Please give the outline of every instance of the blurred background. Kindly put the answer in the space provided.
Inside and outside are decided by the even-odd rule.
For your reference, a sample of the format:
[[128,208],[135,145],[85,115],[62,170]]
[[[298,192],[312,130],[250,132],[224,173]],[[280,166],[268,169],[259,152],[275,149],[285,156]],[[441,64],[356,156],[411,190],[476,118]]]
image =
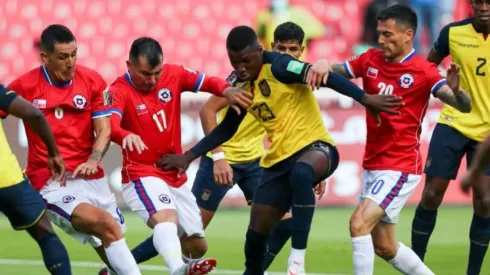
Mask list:
[[[368,47],[376,46],[376,14],[388,6],[398,3],[409,4],[416,10],[420,19],[416,47],[419,54],[426,56],[442,27],[449,22],[462,19],[470,15],[469,0],[280,0],[207,0],[72,0],[1,0],[0,5],[0,81],[8,83],[14,78],[39,65],[40,61],[35,45],[43,28],[52,23],[61,23],[69,27],[76,36],[79,49],[78,63],[97,70],[109,84],[126,70],[125,64],[132,41],[142,35],[150,36],[159,40],[163,47],[165,62],[182,64],[194,69],[225,78],[231,70],[226,53],[225,42],[228,31],[234,26],[243,24],[255,27],[265,48],[270,47],[273,31],[278,24],[287,21],[292,21],[302,26],[306,34],[307,50],[302,59],[312,62],[324,57],[332,61],[341,61],[365,51]],[[340,167],[329,180],[326,196],[320,201],[319,205],[352,205],[356,203],[361,184],[361,166],[365,137],[365,110],[348,98],[326,89],[316,92],[325,124],[334,137],[341,154]],[[194,94],[186,93],[182,105],[182,138],[184,148],[188,148],[203,136],[198,113],[200,107],[208,95],[204,93]],[[22,123],[9,117],[3,124],[14,152],[24,167],[26,162],[27,144]],[[119,187],[121,159],[119,146],[112,146],[103,163],[108,179],[117,195]],[[432,131],[438,118],[441,105],[432,100],[424,122],[420,143],[424,161]],[[461,194],[456,184],[452,184],[445,198],[447,204],[468,204],[470,198]],[[235,187],[227,196],[223,204],[231,207],[244,205],[243,194]],[[192,185],[198,162],[196,161],[188,171],[190,180],[187,184]],[[419,201],[423,183],[408,202],[413,204]]]

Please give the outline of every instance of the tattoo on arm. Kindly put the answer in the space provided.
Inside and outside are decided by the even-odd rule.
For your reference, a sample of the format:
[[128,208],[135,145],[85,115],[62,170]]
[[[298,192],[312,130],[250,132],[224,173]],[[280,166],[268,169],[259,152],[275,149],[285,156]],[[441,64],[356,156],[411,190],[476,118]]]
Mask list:
[[351,77],[347,71],[346,71],[344,66],[343,63],[338,63],[331,65],[330,71],[337,73],[345,77],[350,79]]
[[455,108],[464,113],[467,113],[471,111],[472,107],[471,99],[468,94],[464,90],[460,88],[459,92],[455,94],[448,85],[444,85],[437,91],[435,95],[443,102]]

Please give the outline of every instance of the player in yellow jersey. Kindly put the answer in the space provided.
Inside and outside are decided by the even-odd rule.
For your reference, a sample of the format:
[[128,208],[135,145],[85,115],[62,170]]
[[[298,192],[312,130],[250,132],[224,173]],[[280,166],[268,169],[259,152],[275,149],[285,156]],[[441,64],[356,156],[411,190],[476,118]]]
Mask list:
[[[486,136],[490,130],[490,39],[488,35],[490,31],[490,0],[471,0],[471,4],[475,17],[449,24],[441,30],[440,35],[428,57],[429,61],[440,64],[443,59],[448,56],[461,68],[461,87],[470,94],[473,108],[470,113],[462,113],[448,105],[444,105],[430,142],[428,156],[425,167],[426,181],[421,201],[416,210],[412,226],[412,248],[423,261],[429,240],[435,226],[438,208],[442,202],[445,192],[450,181],[456,178],[462,158],[466,155],[467,164],[471,164],[477,146]],[[490,239],[490,189],[483,187],[490,183],[490,167],[487,167],[481,180],[473,185],[473,200],[474,214],[470,229],[470,254],[466,274],[470,275],[479,274]]]
[[[54,232],[48,217],[45,213],[45,205],[43,200],[30,184],[21,169],[16,158],[13,154],[8,144],[1,122],[0,124],[0,212],[4,213],[15,230],[26,230],[37,243],[41,249],[45,265],[51,274],[62,275],[71,275],[71,269],[68,255],[66,249],[58,237]],[[65,167],[60,155],[50,128],[41,112],[13,91],[9,90],[0,84],[0,117],[8,113],[25,120],[43,140],[48,150],[49,159],[47,164],[53,177],[58,176],[61,181],[65,182]]]
[[[304,265],[304,256],[315,204],[313,187],[334,172],[338,164],[338,152],[322,121],[318,104],[315,97],[307,83],[315,87],[322,84],[355,99],[375,112],[380,110],[395,113],[390,107],[402,105],[399,97],[367,94],[345,78],[335,73],[328,74],[329,67],[328,62],[319,62],[314,65],[302,62],[287,54],[263,51],[256,34],[249,26],[238,26],[231,30],[227,39],[228,56],[237,76],[237,86],[253,93],[253,102],[248,110],[265,129],[267,138],[272,144],[260,161],[260,166],[264,168],[262,178],[253,195],[250,224],[247,232],[245,250],[247,275],[262,275],[264,271],[264,257],[267,239],[285,213],[292,209],[293,227],[296,232],[292,236],[292,245],[295,258],[288,263],[288,273],[305,274]],[[239,115],[233,110],[229,110],[221,123],[208,135],[183,155],[166,155],[156,165],[166,170],[178,168],[184,171],[194,159],[217,147],[234,136],[247,113],[243,110]]]

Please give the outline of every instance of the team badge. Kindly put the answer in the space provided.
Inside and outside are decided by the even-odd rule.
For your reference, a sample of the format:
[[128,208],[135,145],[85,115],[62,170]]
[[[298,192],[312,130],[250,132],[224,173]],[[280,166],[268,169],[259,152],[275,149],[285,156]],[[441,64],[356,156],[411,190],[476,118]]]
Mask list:
[[171,199],[169,198],[170,197],[164,194],[162,194],[159,196],[159,200],[163,203],[165,204],[169,204],[171,203]]
[[75,200],[75,197],[74,197],[70,195],[66,195],[68,196],[64,196],[62,199],[63,203],[67,204]]
[[206,190],[202,193],[201,198],[204,201],[208,201],[210,197],[211,193],[211,191],[207,190]]
[[159,90],[158,94],[158,98],[161,102],[166,103],[170,102],[172,99],[172,95],[171,91],[167,88],[163,88]]
[[234,86],[238,79],[236,74],[235,73],[231,73],[233,74],[230,74],[226,80],[230,85]]
[[78,109],[83,109],[87,106],[87,102],[86,98],[82,95],[78,94],[73,97],[73,102],[74,106]]
[[401,76],[399,80],[399,85],[403,88],[410,88],[414,83],[414,77],[410,74],[405,74]]
[[264,79],[265,80],[261,80],[258,85],[262,95],[265,97],[269,97],[271,92],[270,87],[266,80]]

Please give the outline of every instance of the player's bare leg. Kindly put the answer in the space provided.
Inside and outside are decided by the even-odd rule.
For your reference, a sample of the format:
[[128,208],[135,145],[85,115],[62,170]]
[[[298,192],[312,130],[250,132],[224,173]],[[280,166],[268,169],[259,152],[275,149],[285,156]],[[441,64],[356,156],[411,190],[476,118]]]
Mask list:
[[435,227],[437,215],[437,209],[441,204],[450,181],[446,179],[428,176],[426,176],[426,180],[421,200],[416,210],[412,225],[411,241],[413,250],[423,262],[426,253],[430,237]]
[[473,203],[474,213],[471,224],[469,238],[470,236],[470,250],[467,271],[467,275],[476,275],[480,273],[484,258],[488,248],[490,237],[490,176],[482,176],[473,186]]
[[126,274],[130,275],[135,274],[141,274],[137,265],[123,237],[123,234],[120,227],[109,213],[96,207],[86,203],[80,203],[74,210],[71,216],[71,221],[73,228],[79,232],[95,236],[101,240],[107,259],[102,258],[102,260],[107,260],[110,265],[120,275]]
[[194,259],[200,259],[204,256],[207,251],[208,247],[207,243],[204,237],[196,236],[187,236],[185,235],[180,238],[182,247],[183,254],[183,258],[185,262],[189,262]]

